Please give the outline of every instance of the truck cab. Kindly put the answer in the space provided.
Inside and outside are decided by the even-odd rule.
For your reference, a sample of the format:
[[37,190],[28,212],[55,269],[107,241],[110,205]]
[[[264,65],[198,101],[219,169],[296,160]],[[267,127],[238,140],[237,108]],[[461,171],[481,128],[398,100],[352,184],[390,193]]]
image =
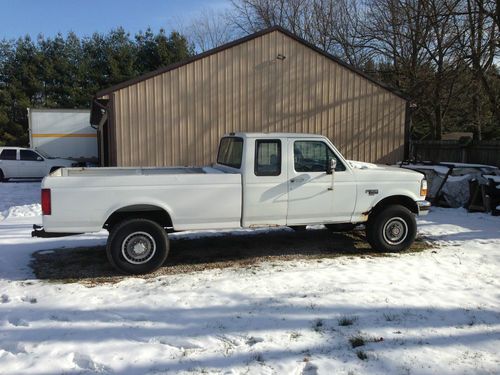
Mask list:
[[[350,222],[356,205],[357,190],[355,177],[349,164],[327,138],[318,135],[284,134],[235,133],[221,139],[217,161],[217,166],[231,172],[241,174],[243,186],[242,227],[287,225],[292,226],[314,224]],[[331,169],[331,160],[335,160],[335,168]]]

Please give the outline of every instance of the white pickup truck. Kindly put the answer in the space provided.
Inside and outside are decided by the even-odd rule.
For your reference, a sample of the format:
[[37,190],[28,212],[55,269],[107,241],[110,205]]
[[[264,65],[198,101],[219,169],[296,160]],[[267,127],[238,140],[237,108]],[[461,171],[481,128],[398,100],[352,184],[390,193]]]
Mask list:
[[45,177],[42,183],[43,227],[34,226],[33,236],[50,237],[100,231],[104,228],[110,232],[107,245],[108,259],[115,268],[126,273],[137,274],[151,272],[163,264],[169,252],[168,232],[176,231],[271,226],[289,226],[295,228],[316,224],[324,224],[332,230],[344,229],[365,222],[368,241],[374,249],[382,251],[400,251],[410,246],[415,238],[416,224],[414,215],[427,213],[430,205],[425,199],[427,184],[423,174],[414,171],[345,160],[331,142],[323,136],[304,134],[270,133],[231,133],[221,139],[216,164],[210,167],[194,168],[183,167],[161,168],[68,168],[60,169]]

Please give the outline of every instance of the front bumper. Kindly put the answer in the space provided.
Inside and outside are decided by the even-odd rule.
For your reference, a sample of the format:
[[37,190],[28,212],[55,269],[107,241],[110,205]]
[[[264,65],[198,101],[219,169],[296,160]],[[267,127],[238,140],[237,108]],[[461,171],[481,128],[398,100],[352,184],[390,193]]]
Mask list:
[[422,201],[416,201],[417,206],[418,210],[418,215],[427,215],[430,209],[431,205],[431,203],[425,200],[420,200]]

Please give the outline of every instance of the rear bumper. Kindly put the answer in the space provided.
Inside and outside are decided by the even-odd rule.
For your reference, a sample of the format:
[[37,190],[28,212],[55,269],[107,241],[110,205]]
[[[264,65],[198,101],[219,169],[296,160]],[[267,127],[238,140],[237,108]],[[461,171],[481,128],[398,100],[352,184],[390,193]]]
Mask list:
[[417,206],[418,210],[418,215],[427,215],[430,209],[431,205],[431,203],[425,200],[420,200],[422,201],[416,201]]

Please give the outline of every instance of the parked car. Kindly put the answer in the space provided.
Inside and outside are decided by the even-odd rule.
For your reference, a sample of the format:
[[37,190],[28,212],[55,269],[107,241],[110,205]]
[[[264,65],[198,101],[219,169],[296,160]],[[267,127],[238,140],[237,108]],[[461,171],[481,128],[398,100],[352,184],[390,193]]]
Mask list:
[[71,160],[65,159],[53,158],[41,152],[26,148],[12,147],[0,147],[0,181],[6,181],[12,178],[18,179],[27,178],[41,178],[58,169],[64,167],[76,166],[77,164]]
[[231,133],[221,139],[216,163],[213,167],[193,168],[76,168],[61,169],[44,178],[42,185],[42,201],[43,227],[34,226],[33,236],[50,237],[100,231],[103,227],[110,232],[107,245],[107,253],[110,263],[121,272],[136,274],[153,271],[162,265],[169,252],[168,231],[175,231],[270,226],[303,226],[313,224],[324,224],[333,231],[365,222],[368,241],[374,249],[384,251],[398,251],[408,248],[414,240],[416,233],[415,214],[426,214],[431,204],[425,200],[427,186],[423,173],[392,167],[347,162],[327,138],[318,135],[294,134]]

